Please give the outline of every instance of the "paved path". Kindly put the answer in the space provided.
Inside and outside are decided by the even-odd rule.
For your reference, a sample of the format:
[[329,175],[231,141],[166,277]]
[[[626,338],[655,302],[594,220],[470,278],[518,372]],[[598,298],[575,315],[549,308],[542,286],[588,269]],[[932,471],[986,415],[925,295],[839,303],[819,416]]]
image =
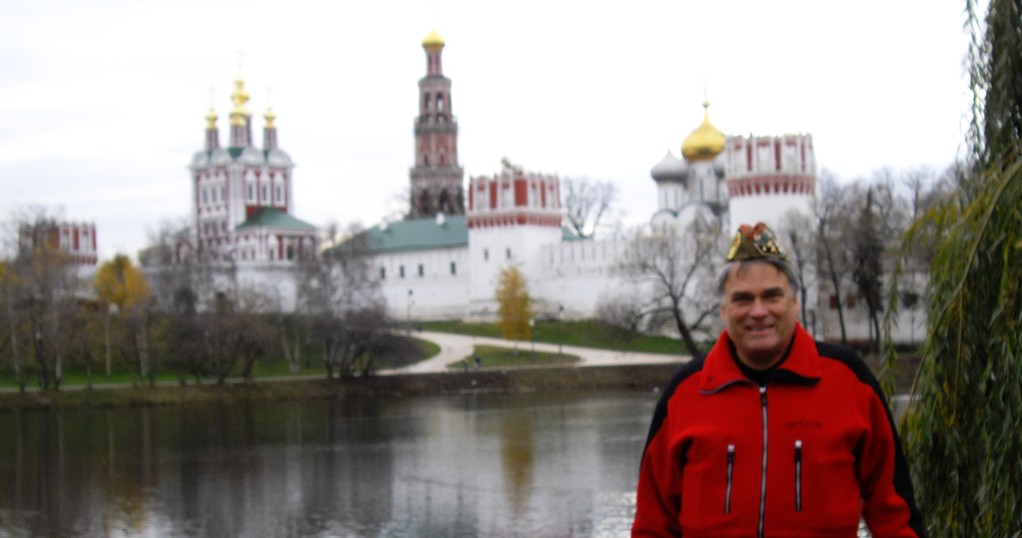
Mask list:
[[[420,331],[412,334],[412,336],[430,341],[440,346],[440,352],[435,356],[423,361],[397,369],[381,371],[380,374],[394,374],[439,372],[448,371],[447,365],[472,354],[474,345],[485,345],[511,348],[515,345],[513,341],[496,338],[481,337],[439,332]],[[580,366],[595,366],[614,365],[679,363],[689,360],[689,356],[633,352],[614,350],[599,349],[564,345],[561,350],[564,354],[577,356],[581,358]],[[558,353],[558,344],[536,342],[534,346],[537,351],[552,353]],[[520,341],[518,345],[520,351],[531,352],[533,343],[529,341]]]

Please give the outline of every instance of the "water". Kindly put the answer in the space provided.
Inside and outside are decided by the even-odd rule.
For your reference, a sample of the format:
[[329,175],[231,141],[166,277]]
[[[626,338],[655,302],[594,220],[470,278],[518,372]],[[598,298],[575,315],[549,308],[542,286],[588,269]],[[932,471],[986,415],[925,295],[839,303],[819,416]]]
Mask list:
[[626,536],[631,523],[638,465],[656,394],[611,392],[392,398],[222,405],[217,406],[9,413],[0,416],[0,536],[215,536],[219,537],[366,536]]

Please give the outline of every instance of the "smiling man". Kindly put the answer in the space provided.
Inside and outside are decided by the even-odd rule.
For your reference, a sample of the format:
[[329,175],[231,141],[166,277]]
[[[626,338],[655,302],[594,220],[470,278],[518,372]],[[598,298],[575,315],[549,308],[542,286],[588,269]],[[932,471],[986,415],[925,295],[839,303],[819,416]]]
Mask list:
[[797,320],[799,278],[773,234],[762,222],[753,227],[743,225],[736,234],[719,280],[720,312],[725,328],[709,354],[682,366],[665,388],[655,412],[640,467],[633,536],[727,537],[744,536],[855,537],[860,519],[864,519],[874,537],[923,537],[921,516],[915,505],[908,469],[886,402],[875,379],[861,358],[848,348],[814,341]]

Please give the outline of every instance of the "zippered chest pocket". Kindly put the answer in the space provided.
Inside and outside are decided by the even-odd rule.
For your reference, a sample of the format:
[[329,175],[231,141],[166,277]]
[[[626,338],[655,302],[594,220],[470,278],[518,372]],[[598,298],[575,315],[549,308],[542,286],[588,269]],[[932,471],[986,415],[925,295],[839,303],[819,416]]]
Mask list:
[[796,440],[794,444],[794,469],[795,475],[794,480],[795,488],[795,512],[802,512],[802,493],[803,453],[803,444],[802,440]]
[[[793,453],[794,465],[794,508],[796,512],[801,512],[803,505],[803,468],[804,464],[803,453],[804,442],[799,439],[794,441]],[[736,453],[736,448],[734,444],[728,444],[726,451],[726,481],[724,503],[724,514],[731,514],[732,510],[732,498],[734,486],[734,472]]]
[[725,493],[724,514],[731,514],[731,501],[733,486],[735,448],[735,444],[728,444],[727,449],[726,485]]

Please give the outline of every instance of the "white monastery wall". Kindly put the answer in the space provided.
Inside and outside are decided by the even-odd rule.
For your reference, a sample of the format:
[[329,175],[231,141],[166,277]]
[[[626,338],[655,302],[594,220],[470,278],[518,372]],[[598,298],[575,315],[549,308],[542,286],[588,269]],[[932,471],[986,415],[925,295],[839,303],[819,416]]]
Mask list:
[[469,299],[470,280],[468,254],[468,248],[450,248],[380,254],[376,256],[376,277],[380,279],[382,294],[387,303],[390,315],[395,319],[460,319],[464,317]]

